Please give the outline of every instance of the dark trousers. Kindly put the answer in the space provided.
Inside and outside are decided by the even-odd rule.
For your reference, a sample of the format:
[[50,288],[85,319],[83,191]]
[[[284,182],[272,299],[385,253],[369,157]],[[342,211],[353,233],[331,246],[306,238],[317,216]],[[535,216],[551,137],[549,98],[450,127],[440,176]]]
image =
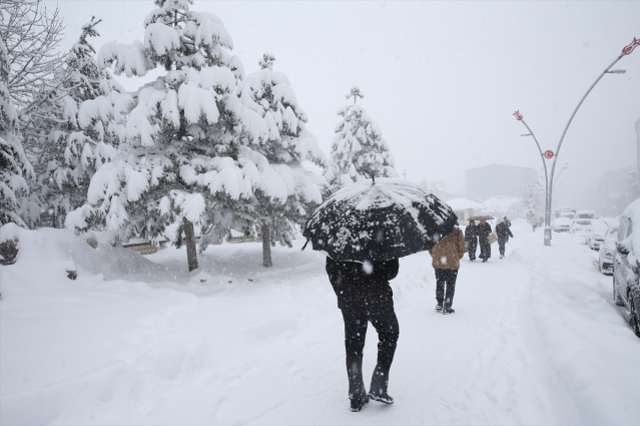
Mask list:
[[476,256],[477,244],[477,239],[472,239],[474,240],[470,240],[466,243],[470,260],[475,260]]
[[353,399],[364,400],[367,394],[364,385],[362,373],[362,361],[368,322],[371,322],[378,334],[379,341],[378,348],[377,364],[372,377],[370,392],[386,394],[390,369],[394,356],[399,335],[399,324],[395,313],[392,309],[379,313],[372,313],[347,309],[342,309],[345,328],[346,363],[349,382],[349,398]]
[[509,237],[505,235],[506,236],[498,236],[498,243],[499,247],[500,255],[504,256],[505,254],[506,244],[508,241],[508,239]]
[[484,260],[485,259],[489,259],[491,256],[491,244],[489,243],[487,238],[485,238],[480,240],[480,253],[479,257]]
[[[458,270],[441,269],[437,268],[435,269],[436,283],[436,297],[437,303],[451,308],[455,292],[455,288],[458,272]],[[446,288],[446,295],[445,292],[445,286]]]

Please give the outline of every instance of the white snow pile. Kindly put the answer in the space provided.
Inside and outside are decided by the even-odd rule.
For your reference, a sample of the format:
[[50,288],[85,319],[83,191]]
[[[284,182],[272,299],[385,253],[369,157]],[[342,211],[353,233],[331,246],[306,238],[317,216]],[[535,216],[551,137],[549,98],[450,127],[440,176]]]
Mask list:
[[485,205],[481,203],[464,198],[453,198],[455,199],[450,199],[446,201],[449,206],[455,211],[459,211],[471,209],[476,210],[483,210],[485,207]]
[[495,196],[484,201],[485,209],[485,213],[492,215],[495,217],[504,217],[502,216],[516,217],[521,209],[522,199],[511,197]]
[[[262,425],[339,424],[596,424],[637,425],[640,413],[637,394],[640,387],[640,341],[625,323],[625,311],[611,303],[611,277],[598,273],[595,253],[576,235],[554,234],[551,248],[543,245],[542,229],[534,233],[523,219],[515,219],[505,259],[491,258],[488,263],[462,261],[454,302],[455,316],[435,313],[435,279],[429,254],[425,252],[400,259],[400,273],[392,283],[401,332],[388,390],[396,402],[389,406],[371,401],[360,413],[349,413],[341,315],[324,270],[324,255],[310,250],[301,251],[302,239],[296,240],[295,248],[273,247],[274,268],[261,268],[261,243],[214,245],[200,255],[200,269],[188,274],[185,249],[167,248],[147,257],[107,243],[107,237],[99,233],[77,237],[65,231],[49,229],[29,231],[10,224],[0,228],[0,241],[17,238],[19,250],[15,264],[0,267],[0,424],[128,425],[137,424],[258,424]],[[365,354],[365,375],[371,374],[375,362],[376,334],[370,327]]]

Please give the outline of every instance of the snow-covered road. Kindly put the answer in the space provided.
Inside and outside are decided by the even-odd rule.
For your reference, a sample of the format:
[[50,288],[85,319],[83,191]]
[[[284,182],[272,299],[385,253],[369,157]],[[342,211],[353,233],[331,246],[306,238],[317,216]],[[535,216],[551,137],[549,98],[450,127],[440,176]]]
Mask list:
[[[80,240],[58,231],[20,231],[21,252],[18,262],[1,270],[3,300],[0,305],[0,424],[513,424],[639,424],[640,342],[625,323],[624,311],[611,303],[611,278],[598,273],[595,255],[577,235],[555,234],[551,248],[543,246],[541,230],[534,234],[522,221],[515,221],[505,260],[495,256],[486,264],[463,259],[454,304],[457,314],[445,316],[435,312],[435,279],[427,252],[401,259],[399,276],[392,282],[401,332],[389,390],[397,402],[391,406],[372,402],[359,413],[348,412],[341,315],[324,272],[324,257],[316,252],[276,247],[273,269],[262,270],[259,244],[211,246],[200,258],[200,270],[187,275],[184,250],[167,249],[145,258],[101,244],[96,252]],[[365,374],[371,374],[375,360],[376,334],[370,327],[365,355]],[[78,269],[78,280],[69,281],[64,270],[71,263]]]

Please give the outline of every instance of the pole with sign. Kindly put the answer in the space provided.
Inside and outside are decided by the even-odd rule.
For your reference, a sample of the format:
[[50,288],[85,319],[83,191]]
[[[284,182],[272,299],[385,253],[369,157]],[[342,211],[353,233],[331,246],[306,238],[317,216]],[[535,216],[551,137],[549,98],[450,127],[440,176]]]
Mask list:
[[[603,71],[589,88],[576,107],[566,125],[559,142],[554,154],[555,156],[552,166],[551,171],[548,189],[548,199],[547,210],[545,214],[545,226],[550,222],[552,193],[554,173],[560,149],[565,136],[570,125],[579,108],[594,87],[601,79],[606,74],[619,74],[625,72],[622,70],[611,70],[612,67],[621,59],[626,55],[631,54],[636,47],[640,45],[640,40],[634,37],[633,41],[622,49],[622,53]],[[545,245],[551,245],[551,232],[550,227],[548,237],[547,234],[547,230],[545,227]]]
[[[548,150],[543,153],[537,139],[532,131],[525,121],[524,122],[523,116],[519,111],[515,111],[513,114],[518,121],[522,122],[529,132],[529,133],[521,136],[532,136],[535,142],[541,156],[542,161],[545,174],[545,211],[547,211],[550,203],[549,196],[549,178],[545,158],[549,158],[553,157],[553,152]],[[549,226],[551,225],[546,223],[544,224]]]

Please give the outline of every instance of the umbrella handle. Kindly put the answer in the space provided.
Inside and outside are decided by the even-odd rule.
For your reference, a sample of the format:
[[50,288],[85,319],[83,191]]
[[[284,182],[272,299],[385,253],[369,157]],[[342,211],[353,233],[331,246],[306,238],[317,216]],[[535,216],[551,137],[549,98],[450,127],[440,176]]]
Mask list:
[[307,239],[305,243],[301,249],[302,252],[306,247],[310,239]]

